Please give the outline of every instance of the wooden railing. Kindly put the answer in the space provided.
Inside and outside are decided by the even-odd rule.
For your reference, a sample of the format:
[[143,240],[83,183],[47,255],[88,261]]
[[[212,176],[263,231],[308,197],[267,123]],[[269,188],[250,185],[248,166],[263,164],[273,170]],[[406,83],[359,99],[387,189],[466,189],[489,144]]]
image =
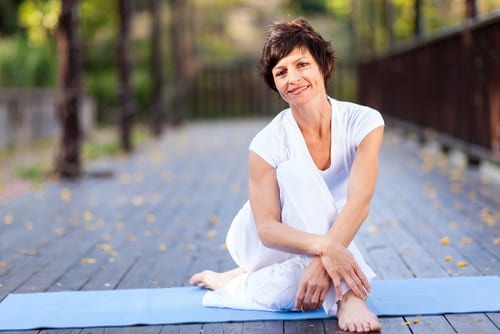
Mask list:
[[189,113],[191,118],[237,117],[238,116],[262,116],[271,115],[282,109],[285,105],[280,99],[278,94],[271,91],[257,75],[254,67],[248,66],[219,66],[215,67],[205,67],[198,74],[195,79],[191,90],[188,96]]
[[[61,126],[56,113],[56,94],[54,90],[32,89],[28,90],[14,89],[2,89],[0,92],[0,149],[11,147],[21,147],[41,139],[53,138],[59,135]],[[83,132],[88,133],[93,129],[95,121],[95,103],[92,98],[85,96],[82,100],[82,106],[80,114],[80,120]]]
[[434,134],[446,146],[456,146],[473,156],[500,162],[500,16],[498,12],[488,18],[466,23],[463,27],[380,58],[362,63],[358,67],[358,97],[359,101],[377,108],[385,115],[405,125],[422,130],[431,128],[437,131],[425,131]]
[[[254,65],[227,65],[229,66],[206,67],[201,69],[194,80],[193,85],[188,95],[188,109],[190,118],[240,117],[255,116],[270,116],[274,115],[287,106],[276,92],[270,90],[262,79],[258,76]],[[354,81],[353,68],[342,64],[337,64],[333,76],[333,80],[329,85],[332,95],[341,99],[352,99],[354,95]]]

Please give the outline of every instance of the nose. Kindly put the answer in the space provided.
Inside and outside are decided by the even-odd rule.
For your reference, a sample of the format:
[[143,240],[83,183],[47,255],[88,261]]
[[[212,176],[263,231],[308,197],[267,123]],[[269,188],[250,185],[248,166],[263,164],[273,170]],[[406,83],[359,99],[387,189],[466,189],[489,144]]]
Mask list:
[[301,77],[299,72],[297,69],[293,68],[288,70],[288,79],[289,83],[295,83],[299,81]]

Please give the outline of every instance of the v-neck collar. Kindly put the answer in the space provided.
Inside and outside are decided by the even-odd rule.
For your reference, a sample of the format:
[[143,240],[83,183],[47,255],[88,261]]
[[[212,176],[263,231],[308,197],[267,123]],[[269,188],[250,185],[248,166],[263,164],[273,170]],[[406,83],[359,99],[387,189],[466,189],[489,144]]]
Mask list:
[[304,138],[300,129],[294,117],[291,109],[289,109],[289,115],[290,121],[294,130],[294,135],[296,136],[297,142],[300,142],[301,149],[303,153],[318,172],[322,173],[326,172],[332,168],[334,159],[333,155],[334,149],[334,120],[335,100],[328,96],[328,99],[331,105],[330,136],[330,165],[325,169],[320,169],[316,164],[308,148]]

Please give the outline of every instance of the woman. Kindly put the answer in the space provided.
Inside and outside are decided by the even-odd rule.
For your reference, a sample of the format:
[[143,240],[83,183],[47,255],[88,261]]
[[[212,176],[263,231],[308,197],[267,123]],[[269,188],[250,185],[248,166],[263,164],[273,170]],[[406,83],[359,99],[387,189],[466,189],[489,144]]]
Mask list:
[[249,157],[249,200],[235,217],[228,232],[227,239],[228,250],[239,267],[231,271],[220,273],[207,270],[192,276],[190,283],[214,290],[205,293],[203,305],[264,310],[311,310],[323,307],[329,315],[336,314],[341,329],[356,332],[375,331],[381,329],[376,316],[369,311],[364,302],[371,288],[369,282],[375,275],[366,263],[352,241],[358,229],[367,216],[378,173],[378,154],[382,140],[384,123],[379,113],[371,108],[332,99],[326,95],[326,86],[334,65],[334,52],[330,43],[325,40],[302,18],[290,22],[276,23],[270,27],[259,64],[259,72],[269,86],[289,104],[289,108],[278,114],[251,142]]

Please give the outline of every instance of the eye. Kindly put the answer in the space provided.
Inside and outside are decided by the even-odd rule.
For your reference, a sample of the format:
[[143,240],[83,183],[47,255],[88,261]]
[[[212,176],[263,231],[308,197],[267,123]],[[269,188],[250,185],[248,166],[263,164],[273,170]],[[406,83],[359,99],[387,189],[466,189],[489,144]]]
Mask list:
[[301,68],[302,68],[306,67],[310,64],[306,62],[300,62],[299,64],[298,62],[298,67]]
[[276,77],[280,77],[284,76],[286,72],[283,70],[279,70],[275,72],[274,75]]

